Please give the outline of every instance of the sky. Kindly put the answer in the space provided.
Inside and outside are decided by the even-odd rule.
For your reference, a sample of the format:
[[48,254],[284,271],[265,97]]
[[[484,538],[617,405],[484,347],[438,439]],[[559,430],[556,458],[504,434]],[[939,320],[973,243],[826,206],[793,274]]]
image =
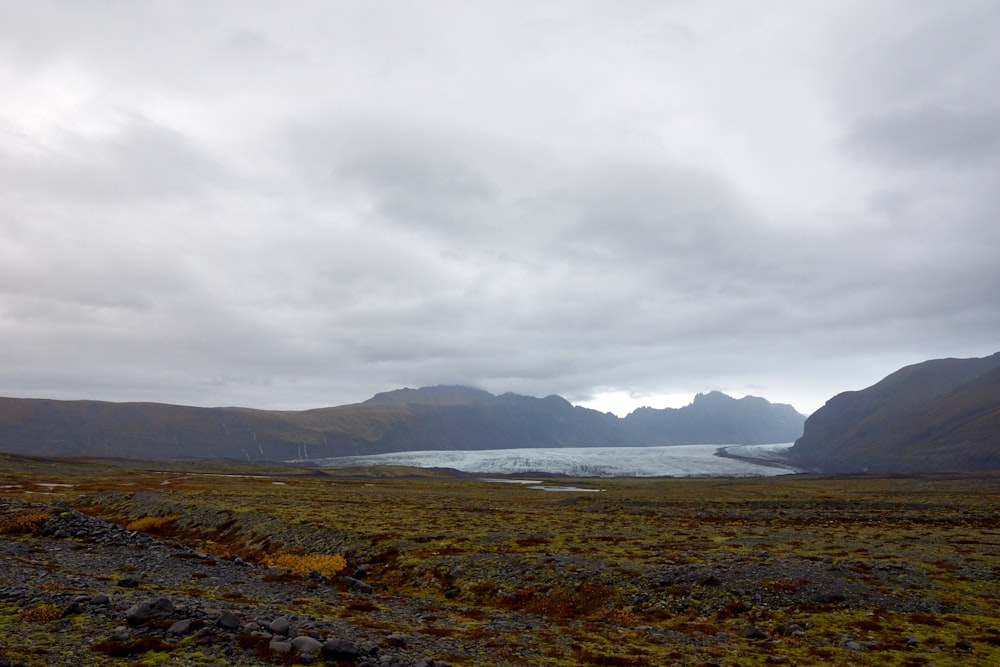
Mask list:
[[358,402],[393,388],[453,384],[538,396],[558,394],[577,404],[625,415],[637,406],[676,407],[711,389],[789,404],[808,415],[837,393],[867,387],[902,366],[932,358],[984,356],[1000,350],[1000,6],[993,0],[755,0],[536,0],[518,3],[486,0],[213,0],[0,0],[0,396],[135,401],[295,410]]

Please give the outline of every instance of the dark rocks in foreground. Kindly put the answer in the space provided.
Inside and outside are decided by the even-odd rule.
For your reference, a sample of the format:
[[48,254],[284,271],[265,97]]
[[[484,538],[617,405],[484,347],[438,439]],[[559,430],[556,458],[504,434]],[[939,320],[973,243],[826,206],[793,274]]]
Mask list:
[[[87,618],[73,623],[73,635],[79,637],[81,655],[102,654],[115,658],[135,657],[152,650],[167,651],[182,659],[184,650],[175,646],[187,637],[195,637],[199,652],[225,664],[270,664],[274,656],[294,657],[298,664],[337,664],[347,660],[360,667],[448,667],[449,663],[426,656],[427,643],[389,631],[379,632],[342,622],[330,623],[303,613],[289,614],[280,601],[301,592],[297,587],[334,598],[340,594],[334,586],[305,577],[300,582],[266,583],[266,570],[228,559],[201,558],[187,547],[129,531],[118,525],[73,511],[0,499],[0,513],[28,508],[53,512],[41,534],[30,542],[0,539],[0,601],[12,603],[22,609],[56,610],[44,620]],[[207,568],[215,584],[231,592],[240,591],[236,601],[196,596],[188,584],[204,576]],[[29,624],[22,624],[18,649],[30,648],[40,640]],[[124,588],[105,573],[134,568],[141,571]],[[7,627],[8,649],[18,628]],[[401,619],[410,617],[409,609],[400,608]],[[265,601],[277,598],[274,608]]]

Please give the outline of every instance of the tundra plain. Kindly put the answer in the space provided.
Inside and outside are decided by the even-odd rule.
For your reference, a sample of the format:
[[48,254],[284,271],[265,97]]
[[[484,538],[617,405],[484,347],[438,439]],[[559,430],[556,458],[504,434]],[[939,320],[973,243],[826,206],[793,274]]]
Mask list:
[[[55,460],[3,456],[0,462],[0,539],[6,560],[0,585],[0,665],[103,664],[265,665],[269,664],[426,665],[863,665],[896,666],[1000,664],[1000,474],[802,475],[741,479],[577,479],[534,477],[545,484],[588,490],[552,492],[449,473],[408,468],[325,469],[272,465]],[[284,650],[267,626],[276,618],[291,619],[289,638],[298,633],[357,650],[304,653]],[[135,542],[124,552],[92,530],[58,530],[74,517],[100,520]],[[149,622],[133,623],[125,616],[137,603],[156,598],[169,598],[176,608]],[[186,614],[194,625],[189,634],[168,631]],[[159,562],[142,550],[165,554]]]

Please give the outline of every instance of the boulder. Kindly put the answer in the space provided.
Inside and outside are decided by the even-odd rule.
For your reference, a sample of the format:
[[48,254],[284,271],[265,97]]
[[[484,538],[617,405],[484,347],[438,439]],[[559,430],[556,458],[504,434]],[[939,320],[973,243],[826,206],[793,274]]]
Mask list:
[[269,643],[268,647],[271,652],[280,655],[287,655],[291,653],[292,649],[292,642],[280,641],[273,639]]
[[315,657],[322,652],[323,644],[316,639],[305,635],[301,635],[293,639],[291,643],[296,652],[300,655],[307,655]]
[[192,621],[191,619],[184,619],[175,622],[168,628],[168,634],[175,635],[183,635],[187,634],[191,631]]
[[230,611],[227,610],[222,612],[217,622],[220,627],[231,630],[235,630],[240,627],[241,623],[238,617]]
[[278,635],[288,635],[290,627],[289,620],[284,616],[276,618],[268,624],[268,630],[272,633]]
[[346,639],[337,639],[333,640],[329,640],[323,644],[322,650],[325,657],[336,660],[354,660],[358,658],[362,652],[358,645],[351,641]]
[[170,616],[175,610],[174,606],[168,598],[162,597],[135,605],[126,611],[126,622],[131,626],[141,625],[151,620]]

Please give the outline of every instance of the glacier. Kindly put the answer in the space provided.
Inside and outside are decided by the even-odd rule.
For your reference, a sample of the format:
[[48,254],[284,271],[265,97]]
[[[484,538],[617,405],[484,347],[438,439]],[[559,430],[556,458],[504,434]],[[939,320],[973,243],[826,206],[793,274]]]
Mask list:
[[790,474],[802,471],[782,462],[792,442],[767,445],[682,445],[647,447],[520,448],[516,449],[476,450],[415,451],[318,459],[311,462],[323,466],[336,467],[387,465],[426,468],[450,468],[466,473],[488,475],[511,475],[537,473],[583,477],[748,477]]

